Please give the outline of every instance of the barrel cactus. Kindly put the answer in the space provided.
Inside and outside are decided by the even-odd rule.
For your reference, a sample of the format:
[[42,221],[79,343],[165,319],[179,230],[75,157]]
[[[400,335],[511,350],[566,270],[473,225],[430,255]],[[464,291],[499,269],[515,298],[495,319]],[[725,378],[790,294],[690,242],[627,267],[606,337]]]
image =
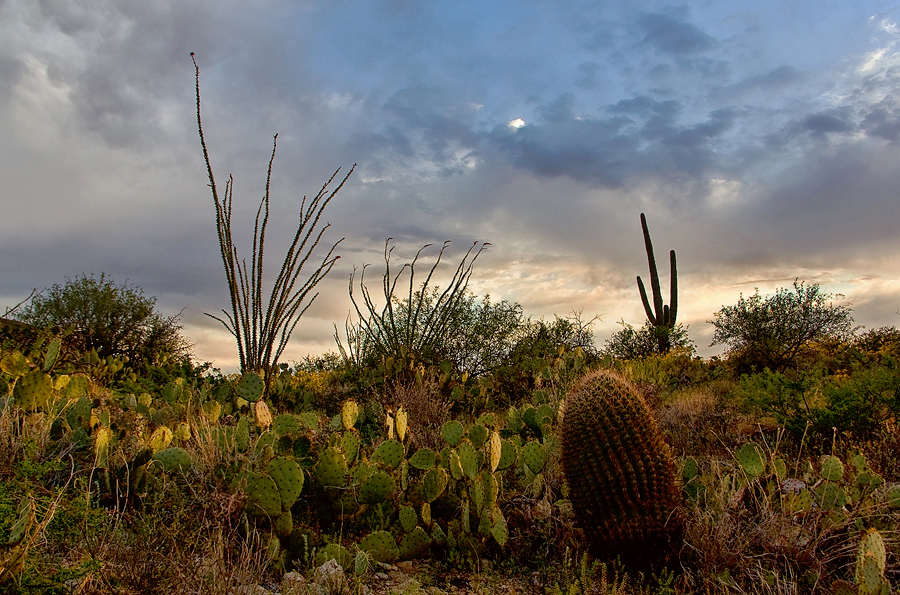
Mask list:
[[629,565],[652,566],[665,561],[675,550],[681,537],[681,526],[674,514],[679,496],[674,459],[657,426],[648,406],[632,384],[614,372],[602,370],[588,374],[577,383],[567,396],[560,429],[562,453],[561,460],[573,507],[593,551],[603,557],[619,556]]

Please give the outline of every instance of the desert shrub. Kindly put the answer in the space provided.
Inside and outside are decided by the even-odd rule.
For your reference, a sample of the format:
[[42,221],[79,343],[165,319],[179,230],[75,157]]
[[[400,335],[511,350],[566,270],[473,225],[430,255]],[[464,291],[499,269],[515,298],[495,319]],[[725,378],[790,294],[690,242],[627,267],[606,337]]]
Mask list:
[[850,306],[833,304],[832,299],[844,297],[823,292],[818,284],[806,284],[795,280],[792,289],[780,288],[775,295],[764,298],[757,291],[747,299],[742,294],[736,306],[722,306],[710,322],[716,328],[711,346],[726,345],[729,361],[737,374],[769,369],[779,372],[794,367],[800,357],[809,351],[815,342],[830,338],[849,339],[854,331]]
[[887,358],[882,364],[871,367],[859,367],[851,372],[849,377],[835,378],[821,387],[825,405],[818,413],[816,421],[820,427],[831,427],[850,432],[859,438],[867,436],[882,427],[883,422],[892,416],[896,418],[900,412],[900,369],[893,358]]
[[687,327],[680,323],[672,327],[662,327],[654,326],[648,319],[639,330],[621,320],[620,323],[623,328],[606,340],[602,349],[602,355],[624,360],[641,358],[661,354],[659,335],[665,332],[668,336],[666,353],[670,349],[695,351],[695,347],[688,335]]
[[104,272],[99,277],[83,275],[66,281],[63,285],[56,284],[33,297],[28,305],[14,315],[17,320],[39,328],[55,327],[65,333],[69,348],[83,352],[94,350],[101,357],[129,358],[132,364],[187,359],[191,352],[191,344],[182,336],[178,316],[165,316],[155,310],[156,298],[145,296],[141,288],[113,282]]
[[882,429],[885,423],[900,412],[900,370],[893,358],[887,358],[884,363],[870,367],[857,366],[846,376],[826,375],[823,369],[819,368],[788,374],[766,370],[759,374],[743,376],[732,396],[743,405],[747,412],[771,416],[798,439],[805,434],[812,439],[828,440],[836,432],[849,434],[855,439],[869,439],[873,433]]

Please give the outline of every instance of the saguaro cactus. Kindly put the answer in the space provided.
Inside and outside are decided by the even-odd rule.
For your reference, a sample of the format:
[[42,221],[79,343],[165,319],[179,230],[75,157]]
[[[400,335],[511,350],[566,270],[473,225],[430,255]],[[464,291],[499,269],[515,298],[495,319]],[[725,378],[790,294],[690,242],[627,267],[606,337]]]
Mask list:
[[653,304],[652,309],[641,277],[637,275],[637,283],[645,312],[650,322],[655,328],[660,353],[667,353],[670,348],[670,331],[675,325],[677,313],[677,280],[676,255],[674,250],[670,251],[670,304],[664,306],[652,243],[646,221],[645,213],[641,213],[640,217],[645,245],[649,264]]

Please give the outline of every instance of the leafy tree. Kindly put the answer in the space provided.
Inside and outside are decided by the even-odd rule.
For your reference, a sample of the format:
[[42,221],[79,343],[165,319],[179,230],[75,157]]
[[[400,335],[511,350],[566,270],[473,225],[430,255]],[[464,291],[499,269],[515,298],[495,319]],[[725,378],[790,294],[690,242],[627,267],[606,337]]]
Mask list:
[[[604,342],[603,353],[615,359],[625,360],[642,358],[665,353],[673,349],[685,349],[692,353],[696,350],[693,343],[689,338],[687,328],[681,323],[669,327],[653,325],[648,319],[639,330],[621,320],[622,328]],[[666,337],[665,341],[660,340],[660,333],[665,333]]]
[[96,350],[101,357],[113,356],[118,357],[127,356],[131,362],[155,362],[163,360],[181,360],[190,356],[191,344],[179,334],[182,328],[178,323],[178,316],[167,317],[155,311],[156,297],[146,297],[140,287],[115,284],[104,272],[99,277],[83,275],[72,280],[68,278],[63,286],[58,284],[35,295],[24,309],[13,314],[17,320],[41,328],[56,327],[67,334],[67,345],[79,351]]
[[818,284],[807,284],[795,280],[792,288],[779,288],[775,295],[764,298],[757,291],[747,299],[742,295],[736,305],[723,307],[710,322],[716,328],[711,346],[725,344],[729,358],[739,372],[750,372],[766,369],[781,371],[793,367],[815,342],[831,338],[848,339],[854,334],[850,305],[835,305],[832,298],[844,298],[841,294],[824,293]]

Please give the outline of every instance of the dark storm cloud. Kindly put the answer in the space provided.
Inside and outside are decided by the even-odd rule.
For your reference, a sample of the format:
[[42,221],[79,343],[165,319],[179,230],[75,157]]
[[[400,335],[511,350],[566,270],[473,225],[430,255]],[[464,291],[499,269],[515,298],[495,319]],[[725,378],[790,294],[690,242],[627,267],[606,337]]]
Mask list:
[[637,22],[639,29],[643,35],[642,42],[652,46],[660,52],[678,57],[690,56],[713,48],[717,45],[715,39],[705,33],[695,25],[667,14],[652,13],[640,16]]
[[735,83],[725,85],[717,89],[712,89],[713,95],[725,99],[733,100],[745,94],[760,91],[769,93],[783,89],[800,82],[803,75],[794,68],[787,65],[781,65],[763,74],[749,76]]
[[845,109],[834,109],[826,111],[810,114],[804,118],[800,123],[804,130],[814,134],[841,133],[849,132],[855,129],[851,114]]
[[860,126],[867,134],[891,141],[896,142],[900,139],[900,102],[895,96],[887,96],[881,101],[871,107],[864,117]]
[[603,187],[618,188],[638,177],[701,175],[714,173],[720,166],[718,157],[712,147],[716,139],[726,133],[734,124],[735,110],[725,109],[712,111],[703,122],[682,124],[678,117],[682,110],[681,104],[674,100],[659,101],[645,95],[618,102],[607,109],[608,118],[574,117],[571,95],[562,95],[556,100],[538,108],[539,122],[516,129],[504,126],[495,128],[486,138],[488,145],[482,152],[499,156],[516,167],[540,176],[566,176],[576,180],[593,182]]

